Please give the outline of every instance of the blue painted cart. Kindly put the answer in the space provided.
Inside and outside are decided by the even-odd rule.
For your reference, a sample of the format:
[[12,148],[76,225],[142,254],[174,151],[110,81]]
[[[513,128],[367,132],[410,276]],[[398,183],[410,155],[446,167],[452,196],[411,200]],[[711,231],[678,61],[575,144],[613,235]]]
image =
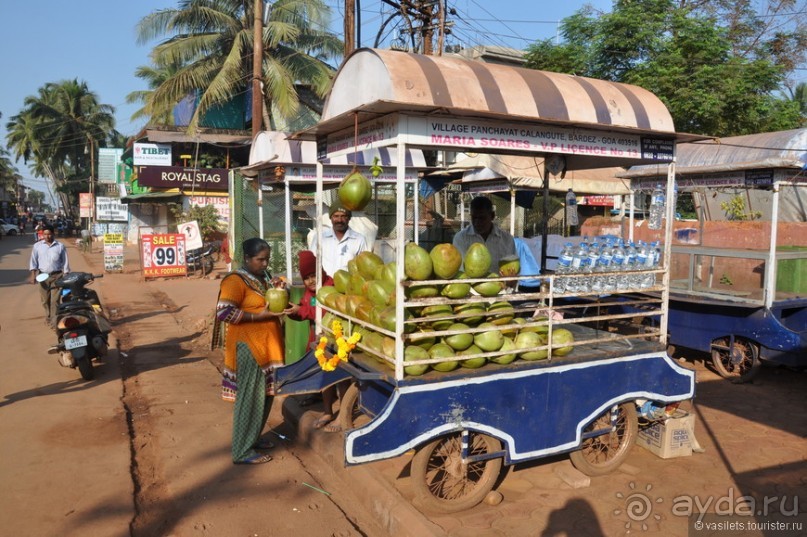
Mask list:
[[[415,285],[445,286],[449,281],[413,282],[405,277],[405,243],[418,240],[424,183],[405,176],[406,151],[412,146],[443,154],[443,161],[459,151],[530,156],[543,187],[527,186],[543,193],[544,213],[549,215],[549,185],[562,181],[567,171],[649,164],[668,170],[667,194],[672,196],[672,166],[677,140],[698,138],[676,133],[671,117],[662,102],[646,90],[627,85],[449,57],[431,57],[393,51],[361,49],[346,58],[335,78],[319,123],[293,138],[316,141],[319,160],[375,148],[398,153],[395,182],[374,179],[376,216],[380,216],[379,200],[384,197],[385,221],[394,250],[395,274],[394,320],[343,306],[321,308],[342,318],[347,333],[363,329],[368,336],[335,372],[322,373],[312,353],[275,373],[275,391],[281,395],[313,392],[348,378],[354,381],[341,403],[340,416],[345,433],[345,462],[350,465],[394,457],[416,448],[411,471],[416,492],[430,507],[447,512],[466,509],[481,501],[493,487],[503,465],[569,452],[578,469],[593,475],[609,472],[626,459],[637,432],[637,403],[647,400],[659,406],[693,398],[695,375],[672,362],[665,353],[666,323],[653,332],[621,335],[597,328],[606,318],[595,311],[585,319],[562,319],[555,316],[554,277],[546,273],[546,254],[542,255],[543,286],[539,293],[453,298],[413,293]],[[456,307],[467,302],[491,303],[509,301],[514,316],[496,327],[502,331],[537,330],[547,337],[529,348],[518,348],[519,359],[502,365],[506,350],[404,361],[405,349],[423,338],[477,333],[476,326],[435,328],[435,321],[455,322],[474,315]],[[514,198],[520,178],[497,176],[470,186],[476,194],[505,191]],[[484,366],[412,376],[410,367],[458,361],[467,366],[483,357]],[[660,284],[661,300],[650,300],[648,314],[666,317],[667,290]],[[315,203],[320,221],[324,197],[322,164],[318,164]],[[563,328],[574,333],[574,344],[552,344],[554,333]],[[427,306],[450,306],[451,315],[420,317]],[[387,338],[384,348],[372,344],[370,334]],[[522,274],[508,280],[535,279],[537,274]],[[329,333],[329,323],[318,322],[318,332]],[[537,308],[547,310],[547,318],[533,316]],[[526,219],[511,206],[510,218]],[[317,227],[317,244],[322,244],[321,228]],[[430,322],[433,332],[419,331]]]
[[649,400],[660,406],[693,398],[694,392],[694,373],[675,364],[657,342],[612,339],[587,326],[567,324],[579,341],[591,341],[565,357],[536,361],[519,360],[507,365],[490,363],[478,369],[459,369],[446,373],[432,371],[424,375],[397,380],[392,370],[368,354],[354,353],[351,361],[333,372],[323,373],[311,352],[301,362],[276,370],[276,393],[280,395],[312,392],[348,378],[355,380],[342,402],[340,420],[345,432],[345,460],[348,466],[395,457],[419,447],[413,460],[411,473],[417,493],[428,507],[447,512],[466,509],[482,501],[495,484],[503,464],[507,465],[568,452],[574,465],[587,475],[601,475],[616,469],[628,455],[638,429],[636,401]]
[[[807,368],[807,225],[805,218],[807,151],[807,128],[726,138],[681,146],[675,170],[675,182],[680,197],[691,197],[698,220],[675,223],[676,231],[668,240],[671,244],[668,330],[670,344],[710,353],[715,372],[735,382],[751,381],[764,362],[798,368]],[[621,176],[632,179],[632,189],[648,191],[659,181],[667,178],[654,167],[635,166]]]

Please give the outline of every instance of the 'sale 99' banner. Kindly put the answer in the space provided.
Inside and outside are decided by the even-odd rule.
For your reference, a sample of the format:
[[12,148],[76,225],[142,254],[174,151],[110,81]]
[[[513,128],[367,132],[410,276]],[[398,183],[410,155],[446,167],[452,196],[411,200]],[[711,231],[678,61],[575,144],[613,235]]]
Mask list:
[[187,275],[185,234],[155,234],[141,236],[141,268],[145,278],[184,276]]

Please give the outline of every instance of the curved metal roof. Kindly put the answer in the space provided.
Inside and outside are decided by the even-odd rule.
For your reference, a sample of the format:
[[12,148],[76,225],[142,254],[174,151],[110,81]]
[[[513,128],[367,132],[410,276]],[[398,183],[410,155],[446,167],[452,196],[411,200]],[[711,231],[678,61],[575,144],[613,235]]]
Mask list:
[[430,56],[388,50],[359,49],[346,59],[336,75],[319,124],[309,131],[322,135],[353,125],[352,111],[381,115],[394,112],[437,113],[514,121],[539,121],[562,125],[633,132],[675,135],[672,118],[664,104],[652,93],[640,87],[559,73],[541,71],[469,60],[458,57]]
[[[713,173],[754,169],[784,168],[803,169],[807,164],[807,129],[793,129],[795,130],[780,131],[714,139],[692,143],[679,143],[677,147],[676,168],[676,175]],[[618,175],[622,177],[645,177],[659,175],[667,171],[660,172],[657,166],[633,166],[629,171]]]

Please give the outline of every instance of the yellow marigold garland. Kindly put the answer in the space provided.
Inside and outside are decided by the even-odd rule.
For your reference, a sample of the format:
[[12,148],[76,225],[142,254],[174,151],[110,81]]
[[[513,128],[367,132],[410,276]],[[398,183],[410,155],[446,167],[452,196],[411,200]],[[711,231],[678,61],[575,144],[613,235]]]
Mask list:
[[355,347],[361,338],[361,334],[355,332],[347,339],[344,338],[343,328],[340,321],[334,320],[331,326],[337,347],[337,353],[330,358],[326,358],[325,351],[328,341],[327,337],[321,337],[314,354],[317,359],[320,366],[324,371],[333,371],[340,361],[347,361],[349,354]]

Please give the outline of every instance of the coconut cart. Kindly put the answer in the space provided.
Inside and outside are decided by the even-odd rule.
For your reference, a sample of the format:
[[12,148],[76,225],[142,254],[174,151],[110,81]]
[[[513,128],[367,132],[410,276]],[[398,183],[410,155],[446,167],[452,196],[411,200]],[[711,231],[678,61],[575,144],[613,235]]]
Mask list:
[[[675,222],[670,267],[669,344],[711,353],[713,368],[723,377],[742,382],[753,379],[764,362],[798,368],[807,367],[807,239],[804,207],[807,196],[807,179],[804,174],[807,128],[711,140],[681,146],[676,167],[676,184],[679,197],[690,197],[698,219]],[[656,167],[637,166],[622,175],[632,180],[632,189],[649,192],[660,178]],[[631,226],[631,232],[646,236],[653,231]],[[628,311],[636,308],[627,306],[614,311]]]
[[[380,265],[369,256],[359,259],[335,289],[317,294],[325,313],[317,328],[328,337],[318,353],[311,353],[295,364],[276,370],[276,394],[309,393],[348,378],[354,380],[340,407],[347,466],[396,457],[416,448],[411,468],[414,487],[426,508],[445,511],[465,510],[481,501],[497,482],[502,466],[567,452],[577,468],[593,476],[610,472],[626,459],[637,433],[637,405],[659,408],[694,397],[694,374],[672,362],[666,353],[667,269],[650,269],[658,295],[631,298],[643,315],[660,317],[658,326],[624,334],[606,329],[608,321],[638,314],[608,314],[620,294],[576,293],[594,304],[580,314],[578,306],[561,300],[555,290],[562,277],[543,273],[540,293],[509,293],[519,279],[535,279],[537,274],[469,275],[485,263],[464,260],[467,278],[459,280],[447,271],[450,261],[426,262],[433,257],[417,246],[419,189],[399,165],[392,189],[396,206],[395,262]],[[320,159],[369,148],[389,148],[401,158],[408,147],[442,151],[479,151],[529,155],[543,159],[543,174],[561,178],[565,170],[653,163],[668,169],[667,191],[671,195],[676,134],[666,108],[651,94],[637,87],[445,57],[436,58],[391,51],[363,49],[354,52],[338,71],[320,123],[296,136],[316,140]],[[565,281],[589,277],[583,273],[564,275]],[[348,360],[339,360],[339,351],[352,348]],[[439,249],[453,262],[450,248]],[[318,179],[317,207],[323,187]],[[450,351],[436,354],[438,343]],[[574,307],[576,315],[562,316]]]

